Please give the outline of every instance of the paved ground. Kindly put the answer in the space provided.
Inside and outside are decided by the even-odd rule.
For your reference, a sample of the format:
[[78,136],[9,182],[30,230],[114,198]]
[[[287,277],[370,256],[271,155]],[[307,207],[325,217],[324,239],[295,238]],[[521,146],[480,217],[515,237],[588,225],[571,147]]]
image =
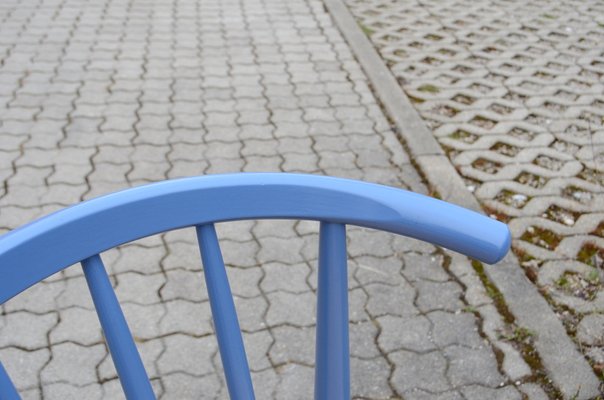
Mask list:
[[604,2],[550,1],[443,1],[347,0],[348,6],[416,108],[472,191],[489,213],[509,223],[514,239],[514,247],[526,274],[540,289],[601,378],[604,367],[604,224],[604,58]]
[[[5,1],[0,4],[0,213],[0,230],[6,231],[56,209],[114,190],[169,178],[234,171],[278,171],[315,173],[362,179],[406,188],[422,193],[429,192],[377,104],[361,70],[320,0],[246,0],[93,2],[65,1]],[[353,393],[356,398],[455,399],[544,399],[556,391],[535,365],[529,366],[519,353],[530,354],[531,333],[505,322],[494,302],[495,288],[482,286],[480,277],[467,259],[419,242],[351,227],[349,231],[352,371]],[[312,223],[276,222],[248,222],[218,226],[259,398],[312,398],[315,267],[317,255],[317,225]],[[226,398],[193,231],[184,230],[140,241],[103,254],[157,393],[162,398]],[[80,269],[77,265],[3,304],[0,319],[0,358],[26,399],[120,398],[119,384],[104,345]]]

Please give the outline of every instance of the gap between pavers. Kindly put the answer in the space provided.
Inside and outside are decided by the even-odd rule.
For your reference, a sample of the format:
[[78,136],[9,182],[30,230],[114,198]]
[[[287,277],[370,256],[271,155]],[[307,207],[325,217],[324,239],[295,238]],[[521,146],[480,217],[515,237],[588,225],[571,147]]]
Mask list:
[[[432,134],[416,111],[398,83],[356,21],[342,0],[324,0],[325,5],[369,79],[379,100],[394,123],[415,162],[430,184],[438,193],[442,199],[464,207],[482,212],[480,205],[471,193],[467,190],[463,181]],[[485,272],[490,280],[494,283],[503,295],[506,303],[519,325],[535,332],[535,347],[539,354],[543,365],[554,384],[566,398],[581,399],[590,399],[600,394],[599,388],[600,383],[587,362],[577,349],[549,305],[525,275],[514,254],[510,252],[506,258],[496,266],[485,268]]]

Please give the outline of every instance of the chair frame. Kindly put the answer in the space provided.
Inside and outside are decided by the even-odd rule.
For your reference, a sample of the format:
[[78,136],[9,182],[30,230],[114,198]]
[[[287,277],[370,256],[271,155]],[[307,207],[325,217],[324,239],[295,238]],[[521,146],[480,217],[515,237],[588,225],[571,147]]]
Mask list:
[[[107,343],[127,399],[153,399],[154,394],[131,334],[99,254],[114,247],[148,236],[193,225],[196,229],[215,328],[229,393],[232,399],[254,399],[253,388],[238,321],[214,225],[220,222],[254,219],[296,219],[320,221],[315,384],[315,399],[350,399],[349,377],[348,308],[346,238],[346,225],[354,225],[386,231],[433,243],[491,264],[503,258],[509,249],[511,238],[506,225],[475,212],[432,198],[400,189],[352,180],[312,175],[273,173],[243,173],[198,177],[166,181],[129,189],[87,201],[54,213],[0,236],[0,305],[32,285],[73,264],[81,263]],[[16,399],[20,397],[0,362],[0,399]]]

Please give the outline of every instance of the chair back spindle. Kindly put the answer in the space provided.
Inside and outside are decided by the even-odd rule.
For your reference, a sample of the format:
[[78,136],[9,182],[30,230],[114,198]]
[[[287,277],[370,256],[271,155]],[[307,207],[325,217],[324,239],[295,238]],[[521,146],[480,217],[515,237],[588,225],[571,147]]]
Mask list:
[[21,399],[12,381],[0,361],[0,399],[5,400],[16,400]]
[[350,399],[349,344],[348,316],[348,286],[346,240],[346,226],[338,223],[321,222],[320,226],[317,301],[317,307],[315,387],[315,400],[344,400]]
[[216,232],[213,224],[207,224],[196,227],[197,236],[204,268],[204,273],[221,358],[228,389],[231,399],[244,400],[254,400],[254,394],[252,382],[237,315]]
[[82,261],[82,266],[85,276],[110,353],[125,394],[128,399],[156,399],[146,372],[130,331],[100,256],[97,254]]

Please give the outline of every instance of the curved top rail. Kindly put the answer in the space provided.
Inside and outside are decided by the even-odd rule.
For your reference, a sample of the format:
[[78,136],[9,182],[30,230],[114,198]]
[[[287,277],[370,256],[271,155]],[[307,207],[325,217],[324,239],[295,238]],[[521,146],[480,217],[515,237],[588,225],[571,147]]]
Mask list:
[[310,175],[274,173],[241,173],[198,177],[166,181],[129,189],[90,200],[54,213],[0,236],[0,304],[37,282],[68,266],[88,257],[124,243],[165,231],[207,223],[248,219],[301,219],[330,221],[372,228],[408,236],[448,248],[489,263],[498,262],[507,252],[510,245],[510,234],[506,225],[475,212],[432,198],[396,188],[344,179]]

